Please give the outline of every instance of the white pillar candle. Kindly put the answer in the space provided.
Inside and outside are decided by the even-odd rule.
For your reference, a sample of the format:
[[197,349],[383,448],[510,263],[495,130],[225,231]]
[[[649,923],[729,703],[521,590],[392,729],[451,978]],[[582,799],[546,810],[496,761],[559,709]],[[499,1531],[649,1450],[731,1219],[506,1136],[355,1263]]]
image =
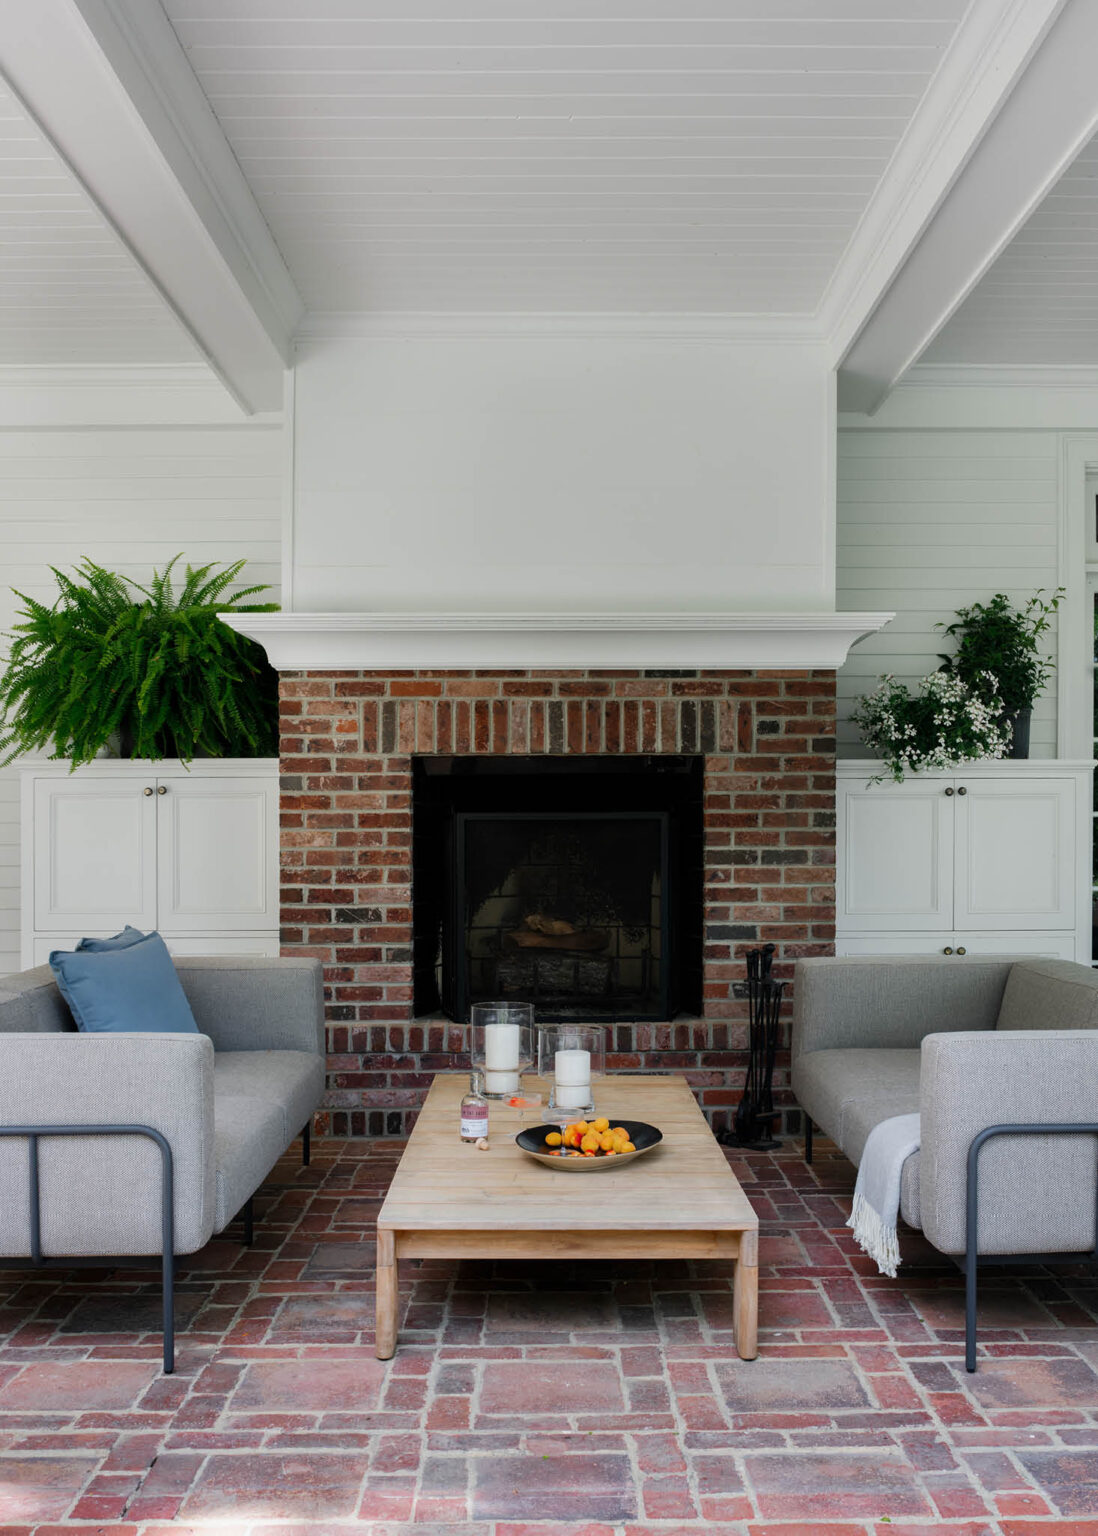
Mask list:
[[591,1101],[591,1083],[590,1052],[580,1049],[563,1049],[555,1052],[554,1061],[555,1090],[554,1099],[556,1106],[561,1109],[584,1109]]
[[484,1026],[485,1077],[485,1088],[488,1093],[500,1094],[517,1092],[519,1088],[520,1027],[516,1024],[499,1023]]
[[555,1052],[554,1061],[554,1072],[555,1080],[558,1085],[589,1087],[591,1079],[590,1054],[586,1049],[562,1049]]

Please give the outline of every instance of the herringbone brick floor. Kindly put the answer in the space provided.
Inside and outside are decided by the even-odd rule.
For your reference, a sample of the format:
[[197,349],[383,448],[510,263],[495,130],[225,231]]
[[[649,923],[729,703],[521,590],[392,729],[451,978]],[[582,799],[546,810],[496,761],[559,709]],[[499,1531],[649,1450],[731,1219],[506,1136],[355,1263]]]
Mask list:
[[961,1361],[961,1276],[911,1235],[901,1280],[885,1280],[855,1251],[843,1225],[854,1174],[826,1148],[809,1170],[793,1145],[772,1156],[729,1154],[763,1221],[760,1359],[747,1365],[732,1350],[730,1276],[717,1264],[407,1264],[401,1346],[394,1361],[379,1365],[372,1352],[374,1221],[401,1144],[330,1141],[317,1147],[309,1170],[287,1156],[259,1198],[255,1248],[222,1237],[182,1267],[178,1374],[160,1376],[155,1275],[101,1271],[0,1274],[0,1536],[86,1531],[101,1536],[259,1536],[431,1536],[868,1536],[1098,1536],[1098,1283],[1086,1269],[994,1275],[983,1283],[981,1370],[966,1378]]

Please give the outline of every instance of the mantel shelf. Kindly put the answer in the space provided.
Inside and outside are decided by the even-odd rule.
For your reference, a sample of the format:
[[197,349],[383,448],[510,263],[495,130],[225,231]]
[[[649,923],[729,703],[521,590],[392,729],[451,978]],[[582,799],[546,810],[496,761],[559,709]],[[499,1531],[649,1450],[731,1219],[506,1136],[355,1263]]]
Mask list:
[[227,624],[261,644],[278,670],[568,668],[836,669],[843,664],[852,646],[890,621],[892,613],[661,613],[655,614],[471,613],[413,612],[372,614],[287,612],[224,615]]

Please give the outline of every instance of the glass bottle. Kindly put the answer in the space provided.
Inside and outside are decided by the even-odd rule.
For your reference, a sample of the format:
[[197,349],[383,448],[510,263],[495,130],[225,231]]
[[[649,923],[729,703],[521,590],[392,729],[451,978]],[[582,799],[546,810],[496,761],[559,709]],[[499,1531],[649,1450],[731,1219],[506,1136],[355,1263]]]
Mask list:
[[461,1101],[460,1114],[460,1138],[462,1142],[471,1144],[487,1137],[488,1129],[489,1106],[483,1092],[483,1076],[479,1071],[470,1074],[470,1088]]

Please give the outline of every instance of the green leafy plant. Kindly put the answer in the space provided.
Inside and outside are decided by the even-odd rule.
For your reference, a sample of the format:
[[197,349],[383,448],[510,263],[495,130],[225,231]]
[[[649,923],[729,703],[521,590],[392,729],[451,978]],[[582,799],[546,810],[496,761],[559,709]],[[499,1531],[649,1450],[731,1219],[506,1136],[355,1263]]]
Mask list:
[[72,577],[53,569],[60,591],[52,608],[17,591],[24,606],[12,633],[8,665],[0,680],[0,767],[26,752],[48,752],[51,757],[71,759],[73,766],[90,761],[115,738],[123,755],[149,759],[273,755],[277,750],[277,677],[260,646],[220,621],[221,613],[273,611],[278,605],[247,601],[270,588],[259,584],[225,595],[245,564],[242,559],[216,572],[214,564],[187,568],[177,594],[171,574],[181,556],[177,556],[144,587],[85,559]]
[[[981,678],[981,687],[991,692],[981,694],[958,677],[939,671],[921,680],[915,693],[891,675],[882,676],[876,691],[858,700],[849,718],[859,727],[866,744],[883,758],[891,778],[900,783],[907,772],[948,768],[964,762],[1002,757],[1011,736],[1002,719],[1002,702],[993,692],[994,679]],[[870,782],[881,782],[883,773]]]
[[1039,638],[1049,630],[1051,618],[1063,600],[1065,588],[1059,588],[1045,601],[1045,589],[1039,589],[1019,610],[1005,594],[997,593],[986,603],[978,602],[956,611],[955,621],[935,626],[958,641],[955,655],[940,654],[941,670],[956,676],[987,699],[993,693],[1001,700],[1003,712],[1009,717],[1028,709],[1047,684],[1055,664],[1042,653]]

